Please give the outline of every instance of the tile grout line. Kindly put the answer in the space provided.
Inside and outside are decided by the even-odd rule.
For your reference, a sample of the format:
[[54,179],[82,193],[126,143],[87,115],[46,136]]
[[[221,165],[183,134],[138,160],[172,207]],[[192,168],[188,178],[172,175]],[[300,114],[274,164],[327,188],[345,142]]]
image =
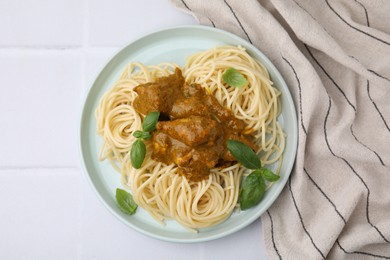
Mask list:
[[0,46],[0,50],[8,51],[11,50],[39,50],[37,51],[42,50],[46,51],[55,50],[53,51],[74,50],[81,49],[82,47],[83,46],[75,45],[25,45],[9,46],[5,45],[7,46]]
[[15,171],[20,170],[24,171],[25,170],[81,170],[81,167],[73,166],[24,166],[26,167],[20,166],[2,166],[1,168],[0,166],[0,171]]
[[35,53],[52,52],[82,52],[86,50],[86,49],[91,50],[98,51],[115,50],[121,47],[120,45],[116,46],[117,45],[114,45],[110,46],[86,46],[88,47],[82,46],[69,47],[59,46],[20,46],[8,47],[0,46],[0,53],[4,53],[25,52]]
[[[89,32],[90,22],[89,24],[90,14],[89,9],[90,5],[89,0],[83,0],[83,11],[84,15],[83,24],[83,29],[81,55],[81,80],[82,86],[81,86],[83,94],[82,96],[85,96],[87,91],[88,91],[86,75],[87,71],[87,52],[89,49],[89,40],[90,36]],[[83,240],[82,227],[83,223],[82,212],[82,205],[84,202],[84,198],[81,186],[82,186],[81,179],[79,179],[78,186],[79,197],[78,204],[78,237],[79,243],[77,243],[77,258],[80,260],[83,258],[83,247],[84,245]]]
[[[0,46],[0,54],[26,54],[30,55],[53,54],[65,55],[70,54],[76,54],[79,58],[81,74],[81,87],[84,92],[88,91],[87,72],[87,57],[88,51],[104,52],[109,50],[116,49],[121,46],[90,46],[90,0],[84,0],[81,7],[83,16],[82,23],[82,35],[80,44],[72,45],[36,45],[4,46]],[[77,259],[83,259],[83,234],[82,230],[83,224],[83,215],[82,211],[85,200],[83,193],[83,189],[82,174],[77,174],[78,181],[77,184],[78,197],[77,206],[77,220],[78,228],[77,232],[78,242],[76,251]],[[77,171],[83,171],[82,167],[77,165],[71,166],[62,165],[52,166],[34,165],[36,166],[8,166],[0,167],[0,171],[28,171],[26,172],[40,170],[49,172],[54,171],[68,170]]]

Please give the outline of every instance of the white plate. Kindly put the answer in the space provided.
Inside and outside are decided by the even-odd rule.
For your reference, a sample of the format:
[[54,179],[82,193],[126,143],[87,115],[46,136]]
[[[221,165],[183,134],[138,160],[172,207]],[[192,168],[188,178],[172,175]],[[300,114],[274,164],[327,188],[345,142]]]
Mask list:
[[[291,172],[295,158],[297,145],[297,122],[294,104],[288,89],[280,74],[274,66],[265,55],[248,42],[230,33],[214,28],[202,26],[184,26],[161,30],[144,36],[128,45],[116,54],[107,64],[100,73],[93,84],[85,100],[80,123],[80,143],[81,159],[86,175],[97,195],[111,213],[128,226],[140,232],[162,240],[187,243],[205,241],[219,238],[228,235],[241,229],[250,224],[266,211],[278,196],[283,188]],[[134,61],[139,61],[148,65],[164,62],[173,62],[183,66],[187,57],[193,53],[212,48],[218,45],[242,45],[252,57],[259,60],[266,66],[275,85],[281,92],[282,111],[279,120],[287,136],[281,172],[281,179],[272,186],[266,193],[260,204],[248,210],[234,214],[224,222],[213,227],[201,229],[199,233],[195,234],[182,227],[174,221],[167,221],[165,226],[160,226],[147,212],[139,207],[135,215],[129,216],[124,214],[118,209],[115,199],[115,191],[117,187],[121,187],[120,176],[110,165],[107,161],[102,162],[98,161],[98,152],[102,141],[96,133],[96,121],[94,117],[94,112],[103,93],[109,89],[114,83],[127,63]]]

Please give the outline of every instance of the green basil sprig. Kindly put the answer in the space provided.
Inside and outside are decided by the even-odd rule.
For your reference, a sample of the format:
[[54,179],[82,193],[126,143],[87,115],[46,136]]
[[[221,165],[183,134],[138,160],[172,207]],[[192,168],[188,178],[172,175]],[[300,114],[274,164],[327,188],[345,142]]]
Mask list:
[[231,67],[232,68],[228,68],[223,74],[222,77],[225,82],[229,85],[233,87],[239,88],[244,86],[247,82],[246,78],[237,70]]
[[239,141],[235,140],[228,140],[227,143],[227,147],[228,149],[237,160],[247,168],[250,169],[258,169],[262,166],[259,159],[255,153],[250,147]]
[[275,174],[270,170],[265,168],[261,168],[260,170],[263,177],[270,182],[274,182],[280,179],[280,176]]
[[147,140],[151,138],[152,136],[151,132],[154,131],[158,122],[158,117],[159,119],[160,112],[156,111],[152,112],[150,112],[145,118],[142,124],[142,129],[143,131],[138,130],[133,133],[133,136],[137,138],[137,140],[133,143],[131,148],[130,155],[131,162],[133,167],[137,169],[141,168],[142,165],[146,154],[146,147],[143,141],[143,140]]
[[245,210],[250,208],[258,204],[261,200],[264,194],[266,189],[266,185],[263,177],[260,171],[256,170],[257,171],[254,171],[248,176],[244,179],[240,193],[240,206],[241,210]]
[[120,210],[126,214],[131,215],[135,213],[138,206],[134,201],[132,195],[124,190],[117,188],[116,191],[116,198],[117,204]]
[[146,154],[146,147],[143,141],[139,139],[132,144],[130,155],[132,164],[133,167],[137,169],[141,168],[143,162]]
[[142,140],[147,140],[151,138],[152,136],[149,132],[145,132],[138,130],[136,130],[133,134],[134,137],[144,139]]
[[152,112],[150,112],[145,118],[142,124],[142,128],[144,132],[150,132],[154,131],[159,118],[160,112],[156,111]]
[[227,140],[227,148],[237,160],[239,162],[247,168],[255,170],[245,178],[242,184],[240,192],[240,206],[241,210],[245,210],[257,205],[263,197],[267,186],[266,185],[265,181],[273,182],[277,181],[280,177],[267,168],[261,167],[260,159],[256,156],[255,152],[248,146],[240,141],[234,140]]

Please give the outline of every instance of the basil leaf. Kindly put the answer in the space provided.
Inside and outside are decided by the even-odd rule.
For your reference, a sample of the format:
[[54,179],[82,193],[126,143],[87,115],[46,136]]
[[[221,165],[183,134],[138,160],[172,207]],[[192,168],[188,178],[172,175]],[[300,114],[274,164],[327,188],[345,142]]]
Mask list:
[[240,206],[241,210],[245,210],[250,208],[258,204],[261,200],[264,194],[266,189],[266,185],[260,170],[256,170],[246,177],[243,182],[242,187],[240,194]]
[[134,201],[132,195],[124,190],[117,188],[116,191],[116,198],[117,204],[121,211],[125,213],[126,214],[131,215],[135,213],[138,206],[137,205]]
[[142,140],[136,140],[132,145],[130,155],[132,166],[137,169],[141,168],[143,162],[146,154],[146,147]]
[[143,139],[144,140],[150,139],[152,136],[149,132],[145,132],[138,130],[136,130],[133,134],[134,137]]
[[233,87],[239,88],[245,85],[246,85],[247,81],[246,79],[240,72],[233,68],[229,68],[223,73],[222,77],[225,82],[229,85]]
[[147,132],[142,132],[141,137],[143,140],[147,140],[151,138],[152,137],[151,133]]
[[238,161],[247,168],[250,169],[257,169],[261,168],[261,163],[255,152],[248,146],[241,142],[236,140],[228,140],[227,143],[227,147],[228,149],[237,160]]
[[262,168],[258,171],[261,171],[261,173],[265,179],[271,182],[274,182],[280,179],[280,176],[275,174],[270,170],[265,168]]
[[152,112],[151,112],[147,115],[146,116],[142,124],[142,128],[144,132],[150,132],[154,131],[159,118],[160,112],[156,111]]
[[134,137],[138,138],[142,138],[142,134],[145,132],[138,130],[136,130],[133,134]]

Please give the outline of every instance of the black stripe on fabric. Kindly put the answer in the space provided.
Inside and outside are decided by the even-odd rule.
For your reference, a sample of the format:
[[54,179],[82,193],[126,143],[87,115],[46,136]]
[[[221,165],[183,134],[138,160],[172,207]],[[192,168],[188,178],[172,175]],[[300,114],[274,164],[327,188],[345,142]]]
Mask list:
[[291,175],[288,182],[289,186],[289,189],[291,196],[292,197],[295,208],[296,209],[301,223],[304,230],[304,231],[309,238],[312,244],[322,257],[324,259],[326,258],[319,248],[315,244],[313,239],[306,228],[304,223],[300,212],[297,205],[294,195],[292,191],[291,184]]
[[315,17],[302,6],[297,2],[298,1],[293,0],[297,6],[298,6],[310,16],[311,16],[312,19],[316,21],[319,26],[327,33],[329,37],[333,39],[333,38],[327,30],[319,23]]
[[359,63],[361,64],[361,62],[355,57],[351,55],[348,55],[349,57],[355,60]]
[[186,8],[190,11],[192,11],[188,6],[184,0],[181,0],[181,1]]
[[369,28],[370,26],[369,19],[367,10],[364,5],[360,2],[356,0],[354,1],[359,4],[364,10],[366,19],[366,23]]
[[271,237],[274,249],[280,260],[282,260],[282,258],[276,246],[274,238],[273,222],[273,220],[271,214],[270,215],[269,210],[266,211],[270,219],[271,227]]
[[371,149],[366,145],[359,140],[358,140],[353,131],[353,126],[351,123],[350,127],[350,131],[352,135],[355,139],[358,142],[366,148],[375,154],[379,160],[382,165],[385,166],[385,165],[381,157],[380,157],[378,153]]
[[[310,180],[315,186],[331,204],[335,210],[337,214],[338,214],[345,224],[346,224],[346,220],[345,219],[337,209],[335,205],[330,199],[323,191],[318,185],[312,178],[308,173],[306,169],[304,167],[304,171]],[[352,252],[346,252],[340,245],[338,240],[336,240],[336,241],[339,246],[344,252],[348,254],[352,254],[356,253],[357,254],[370,255],[379,257],[383,258],[387,258],[388,257],[376,255],[372,255],[372,254],[360,251]]]
[[[294,0],[293,0],[296,4],[298,6],[309,15],[312,19],[316,21],[319,26],[328,34],[328,36],[334,40],[330,33],[326,30],[326,28],[321,25],[313,15],[309,12],[302,6],[297,2]],[[354,57],[350,55],[348,56],[354,59],[360,63],[361,62]]]
[[216,27],[214,22],[208,17],[208,19],[211,23],[214,28]]
[[386,256],[379,255],[365,252],[358,251],[350,252],[344,249],[341,245],[338,239],[337,238],[336,242],[340,249],[346,254],[357,254],[369,256],[379,258],[386,259],[390,259],[390,257]]
[[[192,9],[190,8],[189,7],[185,1],[183,0],[181,0],[181,1],[185,7],[186,8],[190,11],[192,12]],[[211,24],[214,28],[216,27],[213,21],[208,17],[207,17]]]
[[[334,208],[337,214],[338,214],[345,224],[346,224],[346,220],[345,219],[337,209],[337,208],[335,205],[325,193],[313,179],[309,174],[306,169],[307,168],[303,168],[304,171],[309,179],[313,184],[322,194]],[[306,135],[306,130],[303,124],[302,120],[302,116],[301,97],[301,91],[300,82],[296,72],[294,68],[290,62],[285,58],[282,55],[282,57],[289,65],[293,71],[295,75],[296,79],[298,83],[299,90],[300,106],[301,112],[300,110],[301,116],[301,123],[305,133]]]
[[[375,71],[370,69],[367,69],[367,71],[368,71],[379,77],[388,81],[390,81],[390,79],[387,78],[381,75]],[[358,59],[353,56],[349,55],[350,58],[352,58],[361,64],[361,63]]]
[[329,105],[327,113],[325,117],[324,124],[324,130],[325,140],[328,148],[332,155],[337,158],[342,160],[346,164],[359,179],[367,190],[366,203],[366,217],[367,221],[378,233],[383,239],[385,241],[389,244],[389,242],[375,225],[371,223],[369,216],[369,204],[370,190],[367,185],[364,181],[362,177],[358,174],[349,162],[344,158],[340,156],[336,155],[330,146],[327,134],[327,130],[326,127],[331,108],[331,99],[329,95],[328,94],[329,104]]
[[[319,186],[313,179],[309,174],[305,167],[303,169],[309,179],[313,184],[322,194],[328,201],[333,207],[336,212],[340,217],[345,224],[346,224],[346,220],[345,219],[337,209],[337,208],[333,202],[331,200]],[[282,55],[282,57],[289,66],[290,66],[294,73],[297,81],[298,83],[299,92],[299,96],[301,120],[301,124],[303,129],[306,135],[306,130],[303,124],[302,119],[302,114],[301,95],[301,90],[300,81],[294,68],[290,62],[284,57]]]
[[235,18],[239,24],[239,26],[240,26],[242,30],[245,34],[248,39],[248,40],[252,45],[252,42],[249,36],[243,26],[241,22],[238,18],[236,14],[231,6],[231,5],[228,4],[226,0],[224,0],[225,3],[229,8]]
[[310,55],[317,64],[327,76],[338,89],[342,94],[348,103],[354,110],[356,113],[356,109],[355,107],[350,101],[347,97],[343,90],[341,88],[330,75],[319,62],[314,56],[306,44],[304,44],[304,45],[306,49],[309,53]]
[[306,173],[307,176],[310,180],[315,186],[322,194],[328,201],[333,207],[336,212],[340,217],[344,223],[345,224],[346,224],[346,220],[345,219],[337,209],[335,205],[325,193],[319,186],[312,178],[307,171],[306,168],[303,168],[305,173]]
[[[307,14],[311,16],[313,20],[315,20],[320,27],[327,33],[329,37],[333,39],[333,38],[327,30],[315,19],[311,13],[310,13],[302,6],[297,2],[294,0],[293,0],[296,4],[298,6],[307,13]],[[386,80],[390,81],[390,79],[387,78],[372,70],[368,69],[366,70]],[[358,60],[354,57],[349,55],[349,57],[353,58],[361,64],[359,60]]]
[[300,81],[294,68],[290,62],[284,57],[282,55],[283,60],[290,66],[294,74],[298,84],[299,103],[299,104],[300,122],[303,130],[306,135],[307,135],[307,132],[305,127],[303,123],[302,103],[301,87],[300,82]]
[[372,98],[370,94],[370,85],[368,79],[367,82],[367,90],[368,96],[375,108],[379,114],[386,127],[389,132],[390,132],[390,130],[389,126],[386,121],[383,115],[380,111],[377,105],[373,99]]
[[386,77],[381,75],[375,71],[371,69],[367,69],[367,70],[381,78],[386,80],[389,81],[390,81],[390,79]]
[[325,0],[325,1],[327,5],[332,11],[335,14],[346,24],[351,28],[368,36],[372,38],[385,44],[390,46],[390,43],[379,38],[364,31],[359,29],[360,28],[355,27],[347,22],[338,12],[336,12],[334,8],[330,5],[328,0]]

